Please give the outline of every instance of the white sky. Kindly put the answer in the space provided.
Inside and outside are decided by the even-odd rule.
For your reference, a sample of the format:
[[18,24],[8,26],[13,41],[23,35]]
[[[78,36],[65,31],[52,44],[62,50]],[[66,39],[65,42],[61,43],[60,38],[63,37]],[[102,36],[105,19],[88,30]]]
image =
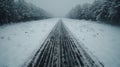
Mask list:
[[32,3],[41,8],[43,8],[43,9],[57,17],[62,17],[66,15],[70,10],[78,4],[82,4],[81,5],[85,3],[91,3],[95,0],[25,0],[28,2]]

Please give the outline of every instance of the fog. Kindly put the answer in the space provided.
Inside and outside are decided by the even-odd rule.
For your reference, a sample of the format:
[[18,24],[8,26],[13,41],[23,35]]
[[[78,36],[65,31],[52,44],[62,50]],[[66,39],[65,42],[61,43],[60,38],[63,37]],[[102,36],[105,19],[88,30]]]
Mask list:
[[39,7],[43,9],[57,17],[63,17],[74,7],[79,4],[82,4],[80,5],[87,3],[93,3],[94,0],[26,0],[26,1],[31,3],[37,6],[38,7]]

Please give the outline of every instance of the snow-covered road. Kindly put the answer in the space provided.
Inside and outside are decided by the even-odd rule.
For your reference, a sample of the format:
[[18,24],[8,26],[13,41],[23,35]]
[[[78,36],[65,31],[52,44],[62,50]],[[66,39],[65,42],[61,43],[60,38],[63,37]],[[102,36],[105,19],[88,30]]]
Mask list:
[[[8,25],[0,26],[0,67],[21,67],[24,63],[28,61],[29,58],[31,58],[40,46],[43,41],[48,35],[49,33],[52,29],[59,19],[60,18],[56,18],[54,19],[50,19],[37,21],[33,21],[24,23],[20,23]],[[70,30],[79,41],[83,43],[86,48],[91,52],[101,61],[102,61],[105,66],[106,67],[119,67],[120,65],[119,58],[120,60],[120,51],[119,53],[120,47],[120,35],[119,37],[120,31],[120,27],[117,27],[104,24],[95,23],[91,21],[79,20],[63,19],[63,21]]]
[[90,55],[87,50],[83,49],[85,48],[81,46],[83,45],[77,41],[75,37],[74,38],[72,33],[71,35],[71,33],[61,20],[54,26],[54,27],[42,45],[30,62],[28,60],[28,63],[23,67],[104,67],[104,66],[99,60],[94,57],[93,56],[92,54]]

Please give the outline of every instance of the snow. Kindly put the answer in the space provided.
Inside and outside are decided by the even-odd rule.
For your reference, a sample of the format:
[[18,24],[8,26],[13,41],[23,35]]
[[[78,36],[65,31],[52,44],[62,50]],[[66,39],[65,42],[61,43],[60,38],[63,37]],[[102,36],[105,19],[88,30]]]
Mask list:
[[105,66],[106,67],[119,67],[120,65],[120,51],[119,53],[120,49],[120,27],[111,26],[111,25],[97,23],[92,21],[78,20],[67,19],[63,19],[63,21],[65,24],[70,30],[79,41],[83,43],[85,47],[97,57]]
[[[25,63],[31,58],[32,58],[35,53],[39,48],[45,39],[47,37],[49,33],[57,22],[58,22],[59,18],[54,18],[52,19],[42,20],[38,21],[34,21],[23,23],[19,23],[8,25],[0,26],[0,67],[21,67]],[[79,41],[83,43],[85,47],[97,57],[105,66],[106,67],[119,67],[120,65],[120,61],[119,63],[120,57],[120,51],[119,53],[120,47],[120,27],[112,26],[110,25],[97,23],[92,21],[78,20],[67,19],[63,18],[63,21],[68,28]]]
[[47,36],[51,30],[58,20],[59,19],[48,19],[46,20],[34,21],[23,23],[19,23],[8,25],[0,26],[0,67],[21,67],[24,63],[28,61],[28,60],[39,48],[41,44]]

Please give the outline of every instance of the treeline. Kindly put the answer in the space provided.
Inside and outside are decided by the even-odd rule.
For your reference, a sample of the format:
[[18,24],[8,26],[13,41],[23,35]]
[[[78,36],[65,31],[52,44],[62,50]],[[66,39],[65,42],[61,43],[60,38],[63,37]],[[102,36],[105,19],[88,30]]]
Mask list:
[[75,19],[83,19],[97,21],[104,21],[105,23],[112,24],[120,24],[120,0],[95,0],[93,4],[85,4],[81,6],[82,5],[77,5],[76,7],[71,10],[67,16],[67,17]]
[[50,16],[50,14],[49,14],[42,9],[35,6],[26,2],[23,0],[0,0],[0,25],[3,24],[14,22],[27,21],[32,20],[36,20],[40,19],[49,18]]

